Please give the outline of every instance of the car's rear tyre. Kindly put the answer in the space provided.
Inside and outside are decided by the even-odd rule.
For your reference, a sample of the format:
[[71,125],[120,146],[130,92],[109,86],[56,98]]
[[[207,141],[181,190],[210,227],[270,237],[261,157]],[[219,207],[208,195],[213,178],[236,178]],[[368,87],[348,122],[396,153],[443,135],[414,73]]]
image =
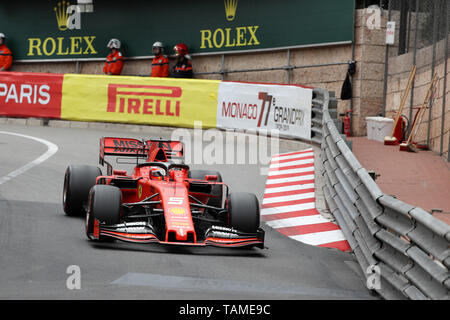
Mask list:
[[[121,213],[122,194],[120,189],[116,187],[108,185],[96,185],[91,188],[89,199],[89,207],[86,219],[86,234],[89,239],[93,239],[94,225],[94,220],[97,219],[101,223],[108,225],[111,225],[120,223]],[[97,240],[104,241],[112,239],[101,237]]]
[[83,165],[71,165],[67,167],[65,174],[63,193],[63,204],[64,212],[69,216],[83,216],[86,212],[83,206],[87,204],[90,188],[96,184],[96,178],[102,174],[101,169],[95,166]]
[[256,233],[260,225],[260,213],[259,202],[256,196],[251,193],[240,192],[238,193],[231,193],[228,198],[228,206],[229,222],[229,226],[237,230],[250,233]]
[[[208,200],[207,205],[215,207],[222,207],[222,200],[223,194],[222,189],[223,189],[222,185],[213,185],[212,187],[211,194],[213,197]],[[204,170],[190,170],[188,173],[188,178],[203,180],[205,180],[207,175],[216,175],[217,177],[217,182],[222,182],[222,178],[220,173],[216,171]]]

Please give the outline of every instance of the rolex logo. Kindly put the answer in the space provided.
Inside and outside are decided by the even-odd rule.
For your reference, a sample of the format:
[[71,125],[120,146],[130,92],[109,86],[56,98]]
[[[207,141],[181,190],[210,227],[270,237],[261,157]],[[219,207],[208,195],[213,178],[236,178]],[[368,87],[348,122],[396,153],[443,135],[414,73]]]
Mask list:
[[67,0],[63,0],[58,2],[54,9],[56,17],[58,29],[62,31],[69,29],[71,30],[76,29],[81,29],[81,9],[79,5],[71,5]]
[[226,19],[229,21],[233,21],[236,13],[238,0],[224,0],[225,9]]
[[63,0],[63,1],[58,2],[57,6],[54,7],[57,23],[59,30],[63,31],[67,30],[67,26],[69,15],[67,12],[67,9],[70,4],[68,1]]

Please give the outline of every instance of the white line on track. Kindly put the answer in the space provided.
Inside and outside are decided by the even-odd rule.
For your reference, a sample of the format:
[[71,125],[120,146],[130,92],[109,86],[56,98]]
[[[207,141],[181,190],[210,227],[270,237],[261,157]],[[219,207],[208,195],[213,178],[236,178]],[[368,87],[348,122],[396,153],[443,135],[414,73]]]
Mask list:
[[269,164],[271,169],[276,168],[281,168],[290,166],[308,164],[312,164],[314,163],[314,159],[303,159],[299,160],[296,160],[288,162],[282,163],[277,162]]
[[288,169],[282,169],[278,168],[278,170],[270,171],[269,169],[268,176],[270,176],[270,177],[278,175],[291,174],[301,173],[314,171],[314,167],[313,166],[309,166],[304,168]]
[[296,177],[283,178],[275,179],[268,179],[266,182],[266,187],[275,184],[284,183],[297,181],[301,181],[310,180],[314,179],[314,174],[310,174],[312,175],[307,175]]
[[261,215],[267,215],[283,213],[294,212],[306,210],[315,208],[315,202],[309,202],[311,203],[306,203],[295,205],[289,205],[280,207],[266,208],[261,209]]
[[268,195],[272,193],[284,192],[291,191],[301,190],[314,188],[315,187],[314,183],[311,183],[307,184],[302,184],[289,186],[279,187],[270,188],[270,184],[269,186],[265,191],[265,196],[266,194]]
[[272,162],[275,163],[280,161],[296,159],[300,159],[312,156],[315,154],[311,151],[310,153],[297,154],[285,156],[280,156],[276,158],[272,158]]
[[315,215],[305,216],[288,218],[276,220],[267,221],[266,224],[267,224],[273,228],[279,228],[288,227],[299,226],[315,224],[327,223],[331,222],[327,219],[318,214]]
[[11,132],[4,131],[0,131],[0,134],[7,134],[17,136],[24,138],[31,139],[46,145],[48,149],[46,152],[34,160],[2,177],[0,177],[0,185],[16,177],[30,169],[35,166],[39,165],[45,161],[58,151],[58,147],[53,143],[43,139],[27,135]]
[[312,245],[319,245],[329,243],[346,240],[341,230],[332,230],[330,231],[326,231],[314,233],[306,234],[302,234],[298,235],[290,236],[290,238]]
[[313,155],[314,153],[313,149],[308,149],[304,150],[296,152],[289,152],[281,154],[273,155],[272,158],[273,160],[278,161],[276,160],[290,159],[298,157],[301,155],[307,155],[305,154]]
[[303,199],[314,198],[315,193],[313,192],[308,192],[310,193],[305,193],[295,194],[291,195],[274,197],[268,198],[264,198],[263,200],[263,204],[267,204],[280,203],[282,206],[284,202],[289,201],[299,200]]

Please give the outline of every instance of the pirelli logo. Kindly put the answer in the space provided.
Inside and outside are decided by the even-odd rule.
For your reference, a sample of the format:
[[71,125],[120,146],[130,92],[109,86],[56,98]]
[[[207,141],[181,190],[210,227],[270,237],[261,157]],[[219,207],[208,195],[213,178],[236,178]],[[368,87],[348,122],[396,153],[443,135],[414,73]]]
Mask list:
[[166,86],[140,85],[108,84],[108,101],[107,112],[133,114],[144,114],[160,116],[171,116],[180,117],[180,99],[182,95],[182,88],[178,87]]

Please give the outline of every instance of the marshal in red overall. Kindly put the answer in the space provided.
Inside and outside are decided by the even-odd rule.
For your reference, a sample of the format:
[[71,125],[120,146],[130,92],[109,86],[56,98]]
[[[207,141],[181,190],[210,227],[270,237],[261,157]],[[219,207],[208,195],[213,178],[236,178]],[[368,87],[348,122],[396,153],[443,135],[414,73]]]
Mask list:
[[[252,246],[264,248],[264,232],[260,227],[260,215],[258,198],[252,193],[230,193],[219,172],[203,170],[192,170],[185,164],[183,155],[184,147],[183,142],[158,139],[142,140],[127,138],[104,137],[100,139],[100,150],[99,161],[102,166],[106,166],[106,176],[98,166],[80,165],[71,165],[66,169],[63,194],[63,204],[65,213],[71,216],[86,215],[86,233],[88,238],[94,241],[103,241],[118,240],[139,243],[155,243],[176,245],[233,247]],[[125,170],[113,169],[111,164],[105,160],[105,156],[115,156],[118,163],[133,163],[130,174]]]

